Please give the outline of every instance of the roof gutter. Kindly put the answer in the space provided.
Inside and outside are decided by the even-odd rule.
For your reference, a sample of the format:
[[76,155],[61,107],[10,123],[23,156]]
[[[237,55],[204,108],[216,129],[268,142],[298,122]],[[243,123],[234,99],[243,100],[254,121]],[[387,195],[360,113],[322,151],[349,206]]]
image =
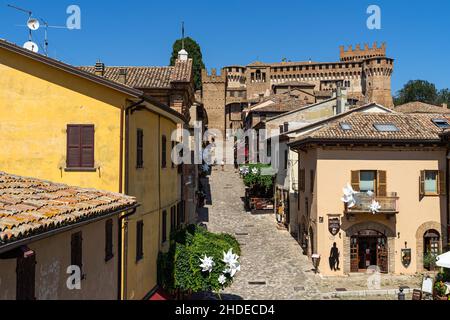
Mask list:
[[441,139],[430,140],[406,139],[375,140],[373,139],[336,139],[314,138],[309,137],[304,139],[294,141],[287,144],[291,147],[297,147],[308,144],[337,144],[341,145],[360,144],[384,145],[401,144],[410,144],[419,145],[423,144],[430,145],[437,144],[444,145]]
[[50,237],[54,235],[69,231],[104,219],[120,214],[122,212],[129,212],[130,210],[134,210],[140,205],[136,204],[129,207],[116,210],[104,215],[99,216],[92,219],[89,219],[59,228],[53,229],[37,235],[29,237],[0,246],[0,254],[1,254],[19,247],[25,245],[35,242],[42,239]]

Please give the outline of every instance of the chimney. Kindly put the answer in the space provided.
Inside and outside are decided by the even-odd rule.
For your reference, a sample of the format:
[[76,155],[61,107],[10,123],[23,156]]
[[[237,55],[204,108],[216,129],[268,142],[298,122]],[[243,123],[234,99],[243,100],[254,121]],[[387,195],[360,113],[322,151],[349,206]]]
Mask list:
[[119,71],[119,76],[118,81],[123,84],[126,84],[127,80],[127,69],[123,68],[120,68]]
[[104,77],[105,68],[105,64],[103,63],[99,60],[98,60],[95,65],[95,75]]
[[347,111],[347,91],[346,89],[342,87],[338,87],[336,91],[336,114],[339,114]]
[[188,52],[184,49],[183,49],[178,52],[178,59],[181,61],[187,61],[188,59]]

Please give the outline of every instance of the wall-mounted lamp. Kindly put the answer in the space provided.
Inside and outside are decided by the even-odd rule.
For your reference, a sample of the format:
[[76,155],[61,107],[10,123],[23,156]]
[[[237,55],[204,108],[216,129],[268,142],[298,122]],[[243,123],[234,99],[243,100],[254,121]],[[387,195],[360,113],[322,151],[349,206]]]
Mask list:
[[407,244],[408,244],[406,240],[405,242],[405,249],[408,248]]
[[398,232],[398,239],[400,239],[400,232]]

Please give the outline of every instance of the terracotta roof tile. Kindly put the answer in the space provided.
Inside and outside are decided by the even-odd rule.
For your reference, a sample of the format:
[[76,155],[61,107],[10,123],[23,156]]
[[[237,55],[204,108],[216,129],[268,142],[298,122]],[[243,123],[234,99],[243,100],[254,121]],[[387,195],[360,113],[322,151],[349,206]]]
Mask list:
[[448,114],[450,113],[450,109],[445,108],[442,106],[438,106],[426,103],[415,101],[417,102],[411,102],[401,105],[395,107],[394,110],[398,112],[407,113],[437,113]]
[[[120,83],[122,83],[120,74],[121,70],[126,70],[126,85],[137,89],[154,88],[171,88],[171,82],[189,82],[192,74],[192,59],[188,59],[187,61],[176,60],[175,66],[114,66],[110,67],[106,66],[105,69],[104,78]],[[95,66],[83,66],[79,69],[92,73],[95,73]]]
[[[444,131],[433,123],[433,119],[447,119],[443,114],[412,114],[390,113],[354,113],[328,123],[323,127],[311,133],[301,137],[298,141],[304,140],[308,138],[312,138],[322,140],[366,140],[385,141],[394,140],[399,141],[403,140],[434,141],[440,140],[440,135]],[[385,132],[377,130],[375,124],[392,124],[399,130],[395,131]],[[341,125],[343,123],[350,125],[351,130],[344,130]]]
[[115,211],[128,209],[138,204],[135,198],[121,194],[69,186],[32,178],[23,177],[0,172],[0,246],[12,242],[53,229],[104,215]]

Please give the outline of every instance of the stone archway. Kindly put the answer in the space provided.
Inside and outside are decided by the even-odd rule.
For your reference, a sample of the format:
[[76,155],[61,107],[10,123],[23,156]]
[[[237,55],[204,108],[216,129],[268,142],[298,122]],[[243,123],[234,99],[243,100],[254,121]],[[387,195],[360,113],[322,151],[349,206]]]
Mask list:
[[447,242],[445,228],[445,226],[440,223],[433,221],[429,221],[420,225],[416,232],[416,272],[423,272],[424,270],[423,262],[424,242],[424,234],[429,230],[437,230],[440,234],[440,251],[442,252],[443,247]]
[[372,221],[366,221],[364,222],[357,223],[345,229],[345,235],[343,241],[344,250],[343,261],[344,269],[344,273],[350,273],[351,269],[350,248],[351,244],[350,241],[352,236],[357,235],[359,231],[368,230],[373,230],[385,235],[387,239],[388,255],[388,273],[395,273],[395,240],[396,236],[395,231],[386,225],[378,222]]

